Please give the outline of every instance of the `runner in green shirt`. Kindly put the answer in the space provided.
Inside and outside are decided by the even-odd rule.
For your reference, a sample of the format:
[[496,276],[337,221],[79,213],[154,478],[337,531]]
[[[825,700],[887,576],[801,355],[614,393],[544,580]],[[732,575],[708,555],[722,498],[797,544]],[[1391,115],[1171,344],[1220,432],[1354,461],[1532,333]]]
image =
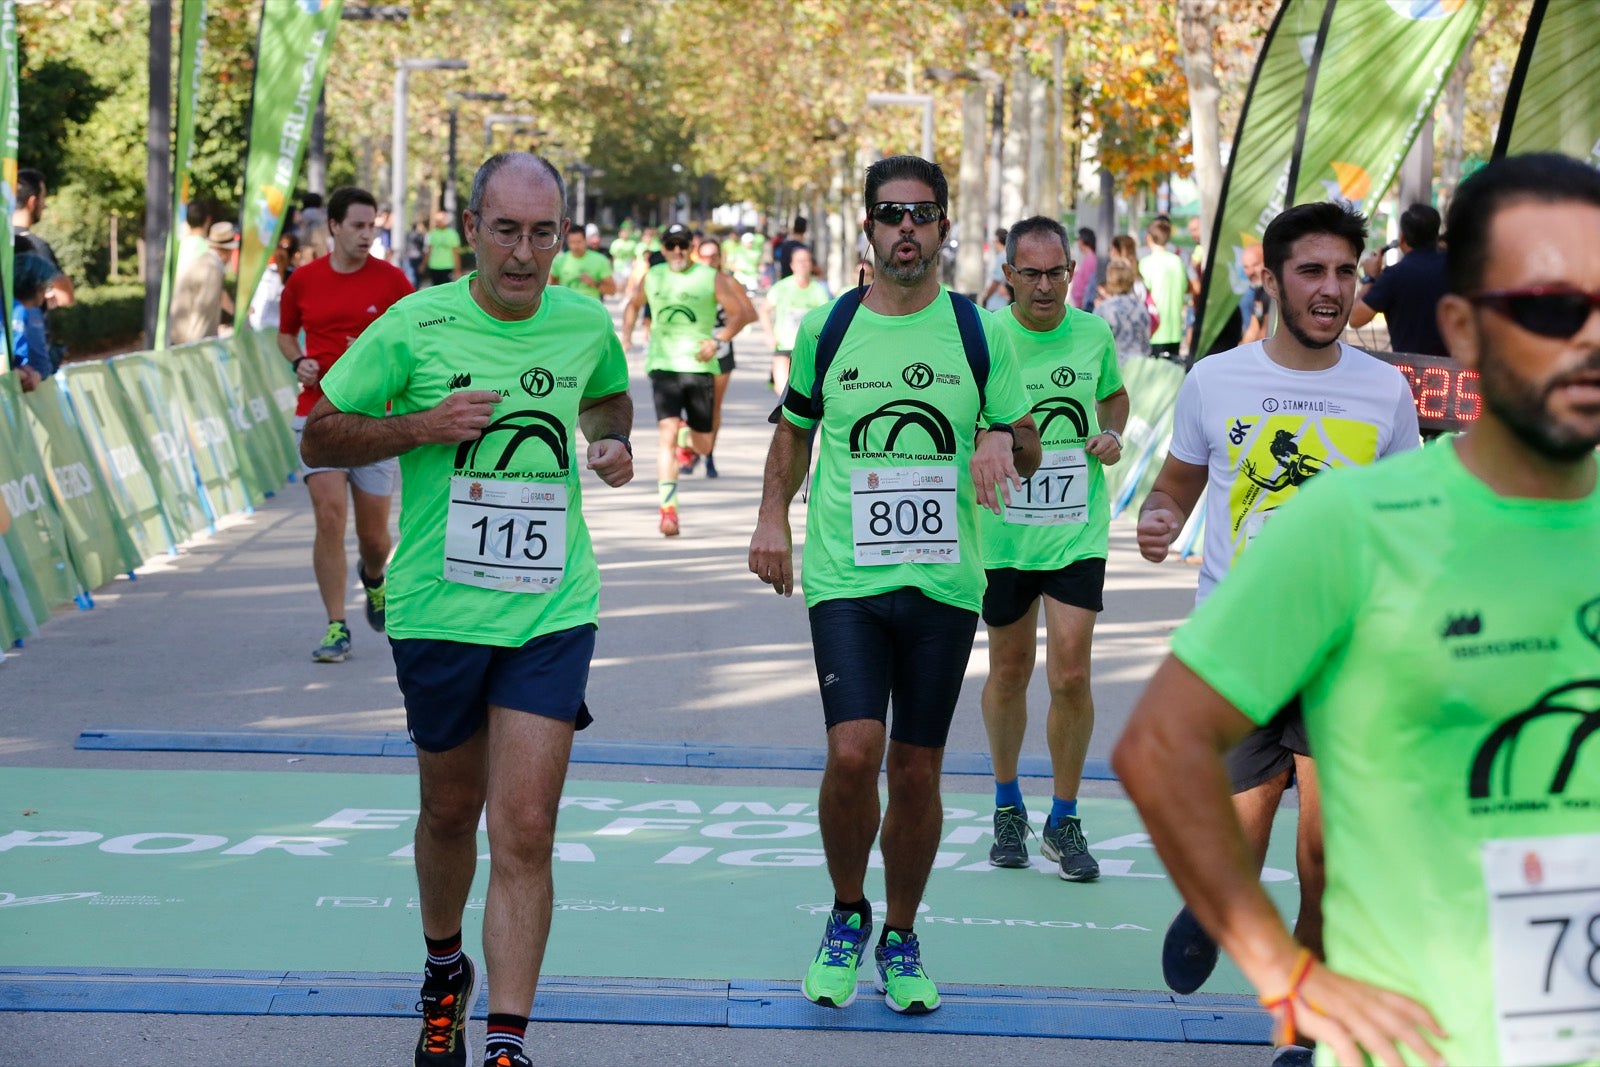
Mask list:
[[567,249],[554,259],[551,270],[551,281],[597,300],[614,295],[616,288],[612,276],[612,262],[604,254],[588,248],[583,230],[573,229],[567,233]]
[[[1595,453],[1600,437],[1600,173],[1566,156],[1538,155],[1494,161],[1462,183],[1449,206],[1449,293],[1439,302],[1440,327],[1454,358],[1479,374],[1483,413],[1461,438],[1371,465],[1323,474],[1287,503],[1182,630],[1133,713],[1113,762],[1188,906],[1242,968],[1285,1028],[1318,1040],[1318,1063],[1600,1064],[1600,982],[1595,965],[1600,893],[1600,749],[1592,737],[1600,699],[1600,498]],[[1326,850],[1325,965],[1294,941],[1264,891],[1228,800],[1221,752],[1298,693],[1319,771]]]
[[828,753],[819,800],[820,824],[835,896],[824,939],[803,981],[804,994],[815,1003],[842,1008],[856,996],[856,974],[873,923],[864,880],[871,846],[879,831],[878,781],[891,696],[896,714],[887,739],[889,806],[881,825],[888,913],[875,956],[881,993],[895,1012],[935,1011],[940,995],[923,968],[913,924],[937,846],[942,809],[938,785],[944,745],[974,636],[984,582],[973,503],[995,509],[1038,464],[1038,443],[1009,338],[992,318],[984,322],[989,374],[981,389],[963,345],[956,315],[984,318],[971,303],[942,289],[936,264],[949,230],[946,180],[935,163],[900,155],[874,163],[867,171],[865,229],[877,261],[876,282],[865,293],[821,382],[822,411],[812,404],[819,336],[832,308],[814,309],[801,324],[785,401],[768,457],[761,509],[750,551],[750,569],[783,596],[792,594],[794,578],[788,508],[809,467],[809,440],[814,429],[820,434],[820,456],[808,507],[804,585],[828,735]]
[[767,292],[758,310],[774,351],[771,380],[774,388],[781,392],[789,379],[790,359],[803,317],[813,308],[822,306],[831,300],[831,295],[825,283],[814,277],[812,256],[808,249],[798,247],[790,257],[791,275],[775,283]]
[[1178,359],[1181,341],[1184,333],[1183,312],[1188,289],[1188,272],[1182,259],[1167,247],[1172,235],[1171,223],[1163,217],[1151,221],[1146,231],[1147,254],[1138,262],[1139,272],[1150,294],[1160,321],[1151,338],[1151,355],[1172,360]]
[[439,211],[434,215],[434,226],[425,237],[425,247],[427,251],[426,263],[431,285],[447,284],[460,273],[461,263],[460,249],[461,241],[449,212]]
[[[416,1063],[467,1065],[466,1023],[475,1002],[478,968],[462,951],[462,919],[478,853],[477,828],[486,808],[493,863],[483,923],[490,982],[488,1046],[492,1062],[526,1065],[521,1049],[551,918],[551,859],[556,813],[574,731],[590,720],[583,700],[597,621],[598,574],[581,508],[580,466],[616,487],[633,477],[626,363],[607,314],[597,303],[546,281],[566,223],[560,173],[543,158],[505,152],[481,167],[464,220],[480,267],[468,278],[403,299],[362,335],[321,382],[325,394],[307,418],[302,448],[310,464],[355,466],[399,454],[403,471],[401,543],[389,573],[389,633],[418,762],[422,801],[415,846],[422,925],[428,952],[420,1001],[423,1020]],[[580,453],[578,428],[589,443]]]
[[987,583],[982,614],[988,628],[990,669],[981,700],[995,778],[996,807],[990,861],[996,867],[1027,868],[1030,864],[1025,839],[1030,827],[1017,773],[1027,722],[1027,693],[1036,658],[1038,616],[1042,601],[1046,628],[1046,664],[1050,698],[1045,732],[1054,774],[1052,806],[1041,833],[1041,850],[1063,880],[1083,882],[1099,878],[1099,867],[1089,851],[1076,806],[1094,715],[1089,679],[1091,641],[1097,612],[1102,610],[1110,512],[1102,465],[1118,463],[1129,409],[1110,328],[1100,317],[1067,306],[1072,269],[1067,231],[1053,219],[1036,215],[1009,228],[1003,254],[1005,279],[1015,294],[1015,302],[992,313],[1013,343],[1041,439],[1042,464],[1002,513],[979,512]]

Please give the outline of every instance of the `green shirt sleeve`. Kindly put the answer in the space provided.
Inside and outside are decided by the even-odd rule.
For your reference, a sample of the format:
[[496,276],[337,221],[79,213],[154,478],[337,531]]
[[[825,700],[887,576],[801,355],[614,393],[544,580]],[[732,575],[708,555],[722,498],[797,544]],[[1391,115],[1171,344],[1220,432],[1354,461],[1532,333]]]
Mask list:
[[990,357],[990,369],[984,392],[985,402],[981,420],[985,425],[997,422],[1012,423],[1028,414],[1031,406],[1023,385],[1017,356],[1009,336],[996,315],[983,315],[984,329]]
[[596,399],[628,391],[628,369],[624,352],[615,331],[607,329],[601,341],[603,347],[599,360],[585,387],[583,396],[588,399]]
[[[829,304],[809,312],[801,324],[791,355],[791,366],[788,386],[797,396],[811,397],[815,374],[816,351],[820,333],[827,319]],[[803,417],[790,410],[786,404],[781,409],[784,418],[801,429],[810,430],[816,425],[817,419]]]
[[1298,694],[1348,639],[1372,578],[1371,558],[1364,553],[1363,511],[1342,485],[1354,473],[1334,470],[1317,476],[1274,515],[1216,588],[1172,638],[1172,653],[1251,720],[1264,725],[1293,697]]
[[366,329],[320,381],[323,393],[340,411],[382,418],[387,412],[389,403],[404,392],[412,374],[414,363],[411,347],[408,343],[407,317],[398,302]]

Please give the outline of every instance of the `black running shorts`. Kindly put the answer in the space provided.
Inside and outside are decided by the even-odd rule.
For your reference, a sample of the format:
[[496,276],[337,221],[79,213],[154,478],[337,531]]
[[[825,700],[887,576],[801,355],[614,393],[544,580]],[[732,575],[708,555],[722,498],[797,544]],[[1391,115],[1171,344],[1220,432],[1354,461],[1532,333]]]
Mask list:
[[708,434],[713,428],[714,394],[713,374],[663,371],[649,371],[657,420],[685,418],[691,430]]
[[1103,593],[1106,565],[1105,558],[1086,558],[1055,570],[1042,571],[1001,568],[986,570],[987,585],[982,604],[982,619],[988,626],[1003,627],[1020,621],[1042,594],[1060,603],[1098,613],[1103,610]]
[[1311,756],[1300,699],[1297,695],[1265,725],[1253,731],[1224,756],[1233,793],[1241,793],[1269,781],[1294,766],[1294,755]]

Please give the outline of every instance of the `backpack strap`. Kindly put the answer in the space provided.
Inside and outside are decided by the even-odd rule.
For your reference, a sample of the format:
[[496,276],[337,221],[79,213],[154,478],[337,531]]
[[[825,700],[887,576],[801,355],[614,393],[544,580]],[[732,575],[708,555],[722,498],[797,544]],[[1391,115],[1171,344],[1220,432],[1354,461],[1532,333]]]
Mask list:
[[990,357],[980,315],[976,304],[968,298],[952,290],[949,295],[957,322],[965,355],[977,387],[980,415],[986,403],[986,385],[990,370]]

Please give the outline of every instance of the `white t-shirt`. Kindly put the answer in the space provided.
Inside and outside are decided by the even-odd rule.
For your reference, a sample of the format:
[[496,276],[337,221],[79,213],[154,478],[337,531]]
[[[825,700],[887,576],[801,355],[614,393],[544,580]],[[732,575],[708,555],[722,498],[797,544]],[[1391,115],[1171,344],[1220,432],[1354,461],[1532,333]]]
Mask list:
[[[1421,446],[1416,411],[1410,385],[1395,367],[1341,342],[1339,362],[1324,371],[1294,371],[1271,361],[1259,341],[1201,359],[1188,375],[1177,398],[1169,454],[1181,461],[1208,467],[1203,555],[1196,600],[1202,602],[1263,524],[1313,474],[1330,467],[1371,464],[1381,457]],[[1307,566],[1316,566],[1316,545],[1307,545]]]

